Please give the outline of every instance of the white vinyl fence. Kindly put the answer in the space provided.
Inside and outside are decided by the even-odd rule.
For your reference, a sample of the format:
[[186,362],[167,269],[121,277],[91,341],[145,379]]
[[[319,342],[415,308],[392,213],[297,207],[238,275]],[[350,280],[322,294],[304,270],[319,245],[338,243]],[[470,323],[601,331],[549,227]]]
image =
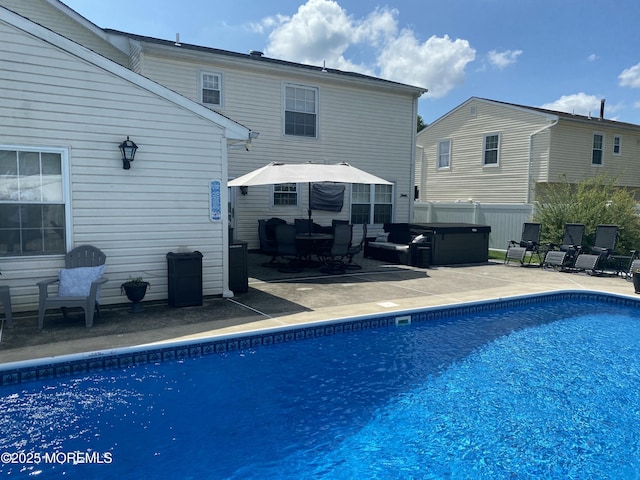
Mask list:
[[458,223],[468,223],[491,226],[489,245],[490,249],[506,250],[508,242],[513,239],[520,240],[523,223],[531,221],[534,209],[533,205],[525,204],[482,204],[478,202],[445,203],[439,202],[414,202],[413,223],[431,223],[435,222]]

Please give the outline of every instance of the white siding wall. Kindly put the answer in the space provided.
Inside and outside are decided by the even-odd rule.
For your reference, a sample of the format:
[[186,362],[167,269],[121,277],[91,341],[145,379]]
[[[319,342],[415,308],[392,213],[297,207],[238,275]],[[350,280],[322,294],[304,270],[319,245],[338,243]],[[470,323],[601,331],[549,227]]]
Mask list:
[[[638,169],[638,159],[640,159],[640,131],[601,123],[596,118],[589,123],[567,122],[560,122],[558,126],[553,128],[551,147],[551,164],[549,176],[550,182],[558,181],[563,174],[571,183],[604,173],[610,176],[619,178],[619,185],[636,187],[640,186],[640,169]],[[604,134],[604,153],[602,166],[592,165],[592,154],[593,136],[596,132]],[[621,155],[613,155],[613,137],[618,134],[621,138]]]
[[0,5],[56,32],[124,66],[128,66],[128,56],[84,26],[76,22],[59,10],[50,5],[48,2],[41,0],[0,0]]
[[[526,202],[527,196],[530,134],[550,123],[545,117],[522,110],[473,99],[418,133],[417,145],[424,148],[424,167],[421,180],[424,186],[421,190],[420,201],[445,201],[470,200],[492,203],[511,202]],[[532,153],[532,179],[543,178],[547,159],[546,149],[547,134],[541,133],[535,137]],[[500,133],[500,157],[498,166],[483,166],[483,144],[484,134]],[[437,154],[438,142],[444,139],[451,139],[451,150],[450,169],[437,170]]]
[[[198,77],[201,70],[218,72],[223,75],[223,108],[216,111],[260,133],[251,151],[229,151],[229,177],[237,177],[272,161],[293,162],[311,161],[332,163],[344,161],[396,183],[395,221],[408,221],[413,192],[413,179],[411,175],[413,125],[414,121],[413,100],[410,96],[391,93],[389,89],[357,88],[340,84],[327,72],[327,81],[318,75],[307,77],[298,75],[290,69],[270,72],[252,71],[249,67],[215,64],[213,54],[209,64],[174,60],[145,51],[143,74],[194,100],[198,101]],[[302,204],[297,208],[271,207],[270,202],[271,186],[251,187],[247,196],[237,196],[235,237],[249,241],[249,248],[258,248],[257,219],[277,216],[288,220],[307,216],[307,185],[301,187]],[[287,82],[319,88],[319,137],[315,139],[284,137],[283,132],[283,87]],[[321,224],[330,224],[332,218],[348,218],[349,186],[347,186],[344,209],[340,213],[313,211],[314,221]]]
[[[102,291],[102,303],[125,303],[118,286],[130,276],[142,276],[152,284],[146,299],[162,299],[167,297],[166,253],[182,246],[203,252],[204,294],[222,294],[222,223],[209,222],[209,179],[222,179],[222,130],[211,122],[162,98],[1,22],[3,45],[0,55],[4,70],[0,83],[0,145],[14,145],[62,147],[69,149],[73,235],[71,247],[83,244],[94,244],[106,253],[109,282]],[[63,265],[62,255],[32,258],[2,258],[2,282],[11,285],[14,307],[17,311],[37,309],[37,281],[56,274]],[[140,147],[130,171],[123,170],[118,145],[128,134]]]

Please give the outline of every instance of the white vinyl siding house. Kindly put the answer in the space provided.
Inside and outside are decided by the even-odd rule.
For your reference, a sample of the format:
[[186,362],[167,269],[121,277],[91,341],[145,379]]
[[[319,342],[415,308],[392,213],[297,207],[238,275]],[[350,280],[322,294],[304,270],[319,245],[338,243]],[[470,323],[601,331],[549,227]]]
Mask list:
[[[102,289],[101,304],[123,303],[119,285],[129,277],[142,276],[153,285],[146,298],[151,300],[167,298],[167,253],[183,246],[203,253],[203,294],[220,295],[226,293],[227,276],[225,248],[227,231],[225,222],[211,222],[209,212],[209,181],[226,179],[226,143],[248,138],[249,130],[52,32],[6,10],[0,8],[0,34],[4,40],[0,56],[5,73],[0,80],[0,148],[4,170],[0,174],[5,185],[21,173],[10,168],[14,157],[20,170],[22,157],[30,182],[19,190],[24,206],[42,210],[44,205],[59,207],[51,215],[57,224],[38,225],[30,221],[23,222],[21,233],[34,234],[35,240],[26,236],[24,252],[9,252],[5,243],[10,236],[0,231],[0,254],[3,280],[10,284],[14,311],[37,309],[37,281],[54,276],[63,265],[63,252],[82,244],[95,245],[106,253],[108,282]],[[131,170],[123,170],[118,145],[128,136],[138,144],[139,149]],[[0,205],[11,209],[16,200],[6,197],[0,187]],[[30,181],[41,175],[48,175],[47,183]]]
[[[634,188],[640,187],[640,171],[633,166],[640,155],[640,126],[489,100],[472,97],[422,130],[417,136],[417,148],[424,152],[415,160],[421,162],[416,184],[420,192],[420,201],[434,201],[451,202],[472,200],[485,203],[530,203],[535,201],[536,186],[560,181],[565,178],[571,182],[577,182],[587,177],[604,173],[619,178],[619,185]],[[440,168],[442,139],[449,139],[456,150],[451,155],[450,169]],[[623,135],[626,139],[624,151],[620,146]]]
[[[229,178],[235,178],[270,162],[299,163],[305,161],[324,163],[346,162],[394,183],[390,218],[396,222],[409,221],[412,210],[417,99],[424,90],[374,78],[329,71],[253,55],[237,54],[211,49],[190,49],[184,43],[178,48],[173,43],[123,33],[135,45],[140,57],[139,72],[148,77],[197,102],[201,101],[199,89],[200,72],[217,72],[223,76],[223,103],[220,107],[206,105],[259,133],[259,138],[253,141],[251,151],[229,149]],[[249,242],[249,249],[258,248],[257,226],[259,219],[278,217],[288,220],[307,217],[308,200],[307,185],[295,185],[296,196],[288,186],[286,192],[268,185],[249,187],[245,196],[232,188],[235,216],[233,225],[235,237]],[[324,225],[330,224],[333,218],[349,219],[353,217],[351,186],[346,187],[344,209],[339,213],[314,210],[312,215],[315,222]],[[295,131],[288,131],[288,117],[293,118],[291,126]],[[371,223],[376,219],[372,212],[369,216]],[[378,211],[389,210],[386,205]]]

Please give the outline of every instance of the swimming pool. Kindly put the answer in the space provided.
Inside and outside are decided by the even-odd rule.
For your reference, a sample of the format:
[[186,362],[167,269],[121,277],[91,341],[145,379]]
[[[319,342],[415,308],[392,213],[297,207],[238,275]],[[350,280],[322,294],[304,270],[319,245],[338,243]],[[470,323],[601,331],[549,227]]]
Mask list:
[[[124,355],[150,355],[146,364],[108,369],[5,386],[0,389],[0,454],[0,471],[11,478],[23,478],[38,472],[40,478],[101,478],[334,478],[627,478],[640,470],[640,329],[637,302],[626,298],[570,293],[410,313],[412,324],[396,327],[395,317],[328,323],[299,330],[225,340],[224,349],[216,343],[212,350],[224,353],[195,358],[164,350],[132,353]],[[279,343],[271,335],[293,340]],[[83,369],[70,364],[65,372]],[[13,372],[4,372],[5,384]],[[175,347],[194,349],[196,344]]]

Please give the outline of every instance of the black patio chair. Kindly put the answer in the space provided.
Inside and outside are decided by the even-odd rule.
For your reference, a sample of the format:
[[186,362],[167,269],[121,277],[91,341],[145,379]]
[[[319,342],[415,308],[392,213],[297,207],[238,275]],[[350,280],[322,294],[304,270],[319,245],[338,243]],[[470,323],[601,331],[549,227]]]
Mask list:
[[303,271],[302,262],[302,253],[298,248],[296,238],[297,233],[295,225],[285,224],[276,225],[275,230],[278,256],[286,261],[278,267],[278,271],[285,273],[298,273]]
[[362,223],[361,236],[359,242],[353,245],[353,239],[351,245],[348,250],[347,258],[347,262],[345,266],[346,269],[362,269],[362,266],[353,262],[353,257],[358,254],[363,250],[366,239],[367,233],[367,225]]
[[[580,253],[577,257],[572,270],[580,272],[584,272],[594,275],[600,275],[605,273],[605,269],[608,267],[617,243],[618,233],[618,226],[614,225],[597,225],[594,244],[588,251],[588,253]],[[614,268],[617,276],[619,268],[616,261],[616,266]]]
[[262,266],[270,268],[278,268],[283,264],[277,261],[278,254],[275,233],[275,226],[281,224],[286,224],[286,221],[278,218],[272,218],[268,220],[258,220],[259,226],[259,233],[260,251],[266,255],[271,255],[271,260],[262,264]]
[[562,270],[573,268],[576,258],[582,251],[582,245],[584,232],[585,228],[584,224],[572,223],[567,223],[564,227],[562,242],[559,246],[552,243],[548,244],[548,249],[543,264],[543,268],[547,269]]
[[325,265],[321,268],[321,272],[329,274],[345,274],[346,265],[345,260],[348,256],[352,238],[352,225],[348,224],[336,224],[334,227],[334,239],[330,247],[323,251],[319,252],[318,256]]
[[538,264],[532,265],[538,267],[542,265],[542,261],[540,252],[541,223],[524,222],[520,240],[511,240],[507,247],[507,253],[505,257],[504,263],[507,264],[512,260],[517,260],[521,266],[532,266],[531,262],[535,254],[538,260]]

